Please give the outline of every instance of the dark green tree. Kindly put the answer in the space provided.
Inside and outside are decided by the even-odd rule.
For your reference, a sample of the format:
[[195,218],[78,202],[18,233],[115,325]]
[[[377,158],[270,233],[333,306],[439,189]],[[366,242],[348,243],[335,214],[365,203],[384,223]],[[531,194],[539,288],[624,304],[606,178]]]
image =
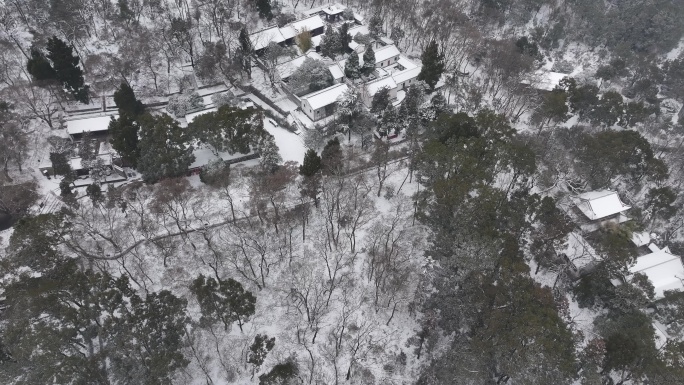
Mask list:
[[99,185],[95,183],[88,185],[86,189],[86,195],[90,198],[94,205],[95,204],[101,202],[104,198],[100,185]]
[[374,113],[378,114],[385,110],[390,103],[390,89],[387,87],[382,87],[374,94],[371,102],[371,106],[370,111]]
[[299,373],[299,370],[297,365],[293,360],[289,360],[283,363],[275,365],[268,373],[260,375],[259,378],[259,385],[272,385],[289,384],[289,381],[297,377]]
[[321,154],[321,161],[322,171],[324,175],[338,175],[342,170],[343,155],[339,139],[336,137],[328,141],[323,150]]
[[57,80],[57,75],[51,64],[40,50],[35,47],[31,47],[31,56],[28,60],[27,65],[27,70],[33,80],[41,82],[42,81],[46,81]]
[[267,20],[271,20],[273,16],[271,0],[255,0],[256,2],[255,4],[258,11],[260,17],[262,18],[266,18]]
[[539,107],[535,112],[532,119],[539,123],[540,131],[544,125],[548,125],[552,121],[560,123],[568,119],[568,115],[567,94],[563,89],[557,88],[543,96],[541,105]]
[[263,128],[262,114],[254,108],[243,109],[226,105],[221,107],[215,112],[206,113],[195,118],[188,126],[187,131],[200,142],[212,146],[215,152],[223,152],[247,154],[251,151],[259,149],[266,140],[268,134]]
[[263,363],[268,353],[274,348],[275,344],[275,337],[270,338],[270,340],[267,335],[256,334],[254,341],[250,347],[250,351],[247,357],[247,362],[252,364],[254,366],[253,373],[259,370],[259,368]]
[[239,45],[236,54],[236,59],[239,65],[243,72],[247,74],[249,79],[251,79],[252,57],[253,53],[253,47],[246,27],[243,27],[240,31],[238,38]]
[[325,32],[321,46],[321,53],[325,56],[329,57],[333,59],[340,54],[341,48],[341,42],[339,34],[337,31],[333,30],[331,25],[328,26]]
[[359,62],[358,54],[356,52],[352,52],[350,56],[346,61],[344,70],[345,72],[345,76],[350,79],[356,79],[360,78],[361,74],[361,70]]
[[340,48],[340,52],[339,52],[341,55],[346,53],[349,48],[349,44],[352,40],[352,36],[348,33],[349,28],[349,24],[345,22],[341,25],[339,30]]
[[53,67],[57,78],[76,100],[87,105],[89,101],[89,86],[85,84],[83,72],[79,66],[79,58],[73,54],[73,48],[66,43],[55,36],[54,36],[47,41],[48,58],[52,61]]
[[369,21],[368,27],[369,33],[372,38],[377,39],[382,35],[383,31],[382,24],[383,26],[383,20],[380,15],[376,13],[376,14],[372,15]]
[[237,321],[240,329],[242,332],[242,326],[254,314],[255,308],[256,298],[251,292],[244,290],[243,286],[238,282],[230,278],[223,280],[217,280],[213,278],[202,275],[195,279],[190,287],[191,292],[195,295],[199,303],[202,314],[200,324],[206,327],[219,321],[223,323],[225,331],[229,328],[232,323]]
[[141,101],[137,99],[132,88],[126,82],[122,82],[119,87],[114,93],[114,101],[119,111],[119,115],[128,115],[134,119],[143,114],[145,108]]
[[361,70],[362,74],[368,75],[375,70],[376,62],[375,54],[372,45],[368,45],[363,55],[363,65],[361,66]]
[[439,52],[439,47],[437,42],[432,40],[425,48],[421,56],[422,64],[423,65],[417,79],[420,81],[424,81],[428,86],[430,90],[434,90],[435,87],[441,76],[444,71],[445,66],[444,63],[444,58],[443,54]]
[[50,155],[50,160],[52,164],[53,174],[58,175],[67,176],[72,174],[71,166],[70,165],[66,153],[56,153],[52,152]]
[[320,171],[322,167],[322,163],[321,158],[314,149],[308,149],[304,157],[302,165],[299,167],[299,171],[300,175],[307,177],[311,177],[315,175]]
[[110,143],[114,149],[118,152],[126,166],[136,167],[140,156],[139,139],[138,135],[139,131],[139,124],[135,121],[135,117],[127,113],[119,115],[118,119],[112,117],[108,127],[111,135]]
[[189,144],[191,137],[173,118],[165,114],[160,116],[145,115],[140,118],[140,128],[139,133],[140,139],[139,148],[144,149],[141,153],[138,162],[138,170],[142,173],[143,179],[146,183],[154,183],[164,178],[177,177],[185,175],[195,158],[192,152],[192,148]]
[[620,122],[624,115],[624,104],[622,95],[615,91],[608,91],[602,95],[597,106],[590,115],[590,118],[592,122],[608,127],[610,127],[619,122]]

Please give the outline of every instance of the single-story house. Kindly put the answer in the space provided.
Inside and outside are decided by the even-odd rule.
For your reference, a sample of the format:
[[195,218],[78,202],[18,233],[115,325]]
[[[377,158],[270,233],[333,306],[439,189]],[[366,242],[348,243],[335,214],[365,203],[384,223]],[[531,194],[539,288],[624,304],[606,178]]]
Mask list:
[[417,78],[421,71],[423,65],[419,65],[402,55],[398,59],[395,70],[392,74],[392,76],[399,90],[405,90],[410,86],[414,84],[418,83]]
[[318,15],[325,18],[329,22],[334,22],[341,19],[343,12],[348,8],[340,3],[335,3],[331,5],[325,5],[312,8],[303,12],[308,16]]
[[389,45],[378,48],[375,52],[376,66],[382,68],[389,66],[398,62],[400,54],[401,54],[398,48],[394,45]]
[[635,263],[629,269],[630,273],[640,273],[645,275],[653,285],[655,290],[655,300],[660,299],[664,297],[664,292],[668,290],[676,290],[680,291],[684,290],[684,266],[680,257],[671,253],[668,247],[661,249],[653,243],[648,248],[653,252],[637,258]]
[[309,31],[312,37],[323,34],[325,25],[323,20],[319,15],[314,15],[303,19],[292,22],[282,27],[273,26],[250,34],[250,38],[254,51],[258,54],[272,42],[283,45],[291,45],[295,43],[295,37],[305,31]]
[[363,88],[361,95],[363,101],[366,106],[369,107],[371,106],[374,95],[383,88],[389,88],[390,100],[393,100],[397,98],[397,85],[394,80],[392,76],[386,76],[386,77],[378,79],[374,81],[367,83]]
[[254,51],[259,52],[268,46],[272,42],[279,44],[283,44],[286,40],[281,31],[277,26],[273,26],[250,34],[250,40]]
[[582,228],[589,231],[598,229],[598,225],[603,225],[609,223],[621,223],[631,219],[623,213],[632,207],[622,202],[617,192],[606,189],[588,192],[581,194],[573,199],[576,206],[584,215],[589,221],[589,225]]
[[74,119],[66,121],[66,132],[72,141],[77,141],[81,139],[85,133],[90,133],[94,137],[103,137],[107,136],[110,122],[112,117],[118,118],[118,115],[99,115],[101,116],[87,117]]
[[333,114],[334,114],[337,101],[340,96],[347,92],[349,88],[346,84],[342,83],[343,84],[337,84],[322,90],[306,95],[301,98],[301,108],[306,115],[313,121],[317,121]]

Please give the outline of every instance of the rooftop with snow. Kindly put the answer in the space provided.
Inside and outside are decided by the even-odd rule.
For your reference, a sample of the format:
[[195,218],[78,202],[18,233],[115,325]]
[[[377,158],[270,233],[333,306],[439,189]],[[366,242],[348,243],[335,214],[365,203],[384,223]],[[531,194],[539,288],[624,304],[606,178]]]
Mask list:
[[652,250],[652,253],[638,257],[634,265],[629,268],[630,273],[640,273],[646,275],[655,288],[655,298],[659,299],[664,297],[664,292],[670,290],[676,290],[680,291],[684,290],[684,267],[680,257],[671,253],[668,247],[661,249],[652,244],[648,247]]
[[623,203],[617,193],[617,192],[609,190],[598,190],[581,194],[575,198],[575,204],[589,220],[597,220],[621,213],[631,208],[632,207]]

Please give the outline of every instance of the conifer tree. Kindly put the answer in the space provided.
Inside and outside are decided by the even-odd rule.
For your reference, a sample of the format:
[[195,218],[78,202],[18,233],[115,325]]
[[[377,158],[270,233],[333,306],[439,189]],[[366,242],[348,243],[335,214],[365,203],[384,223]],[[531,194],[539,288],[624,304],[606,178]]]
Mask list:
[[352,52],[352,53],[345,63],[345,76],[350,79],[358,79],[361,75],[361,70],[359,66],[359,60],[357,52]]
[[335,32],[329,24],[324,35],[323,40],[321,47],[321,53],[325,56],[332,58],[334,60],[336,55],[340,54],[340,47],[341,43],[339,35],[336,31]]
[[174,119],[167,115],[154,116],[146,115],[141,117],[139,134],[140,138],[139,147],[142,149],[138,163],[138,171],[142,172],[143,180],[147,183],[154,183],[164,178],[184,176],[195,158],[192,152],[192,148],[189,144],[190,136]]
[[345,54],[347,51],[349,43],[353,40],[351,36],[348,32],[349,28],[349,24],[347,23],[343,23],[339,30],[340,50],[340,54]]
[[317,154],[315,150],[309,149],[305,154],[302,165],[299,167],[299,171],[300,175],[307,177],[311,177],[318,173],[321,169],[321,157]]
[[249,79],[251,79],[251,56],[253,53],[253,47],[246,27],[243,27],[240,31],[238,39],[239,45],[237,56],[241,69],[247,74]]
[[113,116],[109,124],[109,131],[112,137],[110,141],[113,147],[121,156],[126,166],[136,167],[140,155],[139,140],[138,136],[139,126],[134,117],[128,114],[122,113],[117,120]]
[[259,16],[266,19],[271,20],[273,16],[272,9],[272,5],[270,0],[256,0],[256,7],[259,13]]
[[56,74],[56,78],[61,81],[63,85],[72,95],[78,101],[85,104],[89,103],[89,86],[85,84],[82,70],[78,67],[79,61],[78,56],[73,56],[73,48],[55,36],[48,40],[47,47],[48,53],[47,57],[52,61],[53,67]]
[[361,70],[363,74],[369,74],[375,70],[375,66],[376,62],[375,55],[374,51],[371,45],[368,45],[363,55],[363,64]]
[[432,91],[439,80],[444,70],[444,57],[439,51],[439,47],[437,42],[433,40],[425,47],[421,57],[422,63],[423,66],[418,76],[418,80],[423,81],[427,84],[431,91]]
[[57,76],[55,70],[42,52],[35,47],[31,47],[30,51],[31,55],[27,63],[27,70],[29,74],[30,74],[34,81],[45,81],[56,80]]
[[126,114],[134,118],[136,118],[144,113],[144,106],[141,101],[137,100],[133,90],[126,82],[122,82],[117,90],[114,94],[114,101],[119,110],[119,114],[122,115]]

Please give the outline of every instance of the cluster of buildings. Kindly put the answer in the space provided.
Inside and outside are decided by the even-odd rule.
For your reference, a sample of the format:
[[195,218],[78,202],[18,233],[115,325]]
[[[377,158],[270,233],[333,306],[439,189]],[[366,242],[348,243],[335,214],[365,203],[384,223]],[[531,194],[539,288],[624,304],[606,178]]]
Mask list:
[[[665,291],[672,290],[684,291],[684,266],[680,257],[672,253],[668,247],[661,248],[653,241],[653,237],[647,232],[633,233],[632,242],[637,250],[638,256],[635,261],[628,269],[631,274],[640,273],[645,275],[654,286],[656,300],[663,298]],[[609,190],[599,190],[583,193],[573,198],[574,208],[579,215],[573,215],[579,223],[581,229],[585,232],[590,233],[602,227],[620,224],[631,220],[626,214],[631,207],[623,202],[615,191]]]
[[[251,42],[258,55],[272,42],[286,46],[294,44],[296,35],[308,30],[312,37],[312,50],[300,56],[279,64],[276,69],[280,81],[289,97],[312,122],[319,121],[335,114],[338,98],[350,88],[358,88],[364,103],[369,108],[375,94],[384,88],[388,89],[391,101],[397,106],[402,100],[408,87],[419,82],[417,78],[421,70],[421,64],[403,55],[391,39],[384,37],[370,39],[368,28],[363,25],[363,18],[339,4],[335,4],[313,9],[307,12],[308,16],[282,27],[270,27],[250,35]],[[349,55],[358,55],[359,65],[363,66],[363,56],[370,45],[375,53],[375,71],[359,79],[348,79],[345,75],[346,58],[336,61],[319,54],[325,28],[330,25],[337,29],[343,20],[344,12],[354,15],[353,20],[345,20],[353,25],[347,30],[352,39],[346,50]],[[334,82],[328,88],[300,96],[289,90],[287,83],[289,78],[308,58],[321,61],[326,65]],[[358,35],[366,36],[367,44],[362,44],[353,39]]]

